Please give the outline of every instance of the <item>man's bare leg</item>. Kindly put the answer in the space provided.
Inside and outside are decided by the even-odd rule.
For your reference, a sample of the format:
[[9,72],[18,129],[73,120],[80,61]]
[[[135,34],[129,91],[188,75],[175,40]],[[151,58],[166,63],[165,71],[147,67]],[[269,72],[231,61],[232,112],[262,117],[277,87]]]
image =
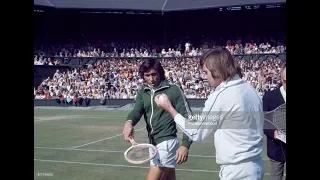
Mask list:
[[147,178],[147,180],[176,180],[175,173],[175,169],[171,168],[167,168],[161,167],[151,166],[148,173]]

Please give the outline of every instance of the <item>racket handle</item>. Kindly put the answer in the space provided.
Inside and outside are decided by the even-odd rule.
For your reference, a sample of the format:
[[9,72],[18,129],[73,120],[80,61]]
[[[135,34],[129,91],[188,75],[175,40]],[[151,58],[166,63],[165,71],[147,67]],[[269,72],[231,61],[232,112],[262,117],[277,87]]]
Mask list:
[[129,140],[132,145],[136,145],[137,144],[133,138],[129,138]]

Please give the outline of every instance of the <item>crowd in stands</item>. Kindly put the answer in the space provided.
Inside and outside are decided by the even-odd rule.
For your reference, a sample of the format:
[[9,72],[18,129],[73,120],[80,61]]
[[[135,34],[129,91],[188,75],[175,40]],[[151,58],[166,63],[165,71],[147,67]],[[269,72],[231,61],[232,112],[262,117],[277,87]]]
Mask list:
[[[99,61],[86,68],[75,68],[69,71],[61,73],[57,70],[53,76],[46,79],[37,87],[34,88],[35,99],[56,99],[60,102],[74,103],[90,99],[120,99],[135,98],[139,90],[143,85],[143,81],[138,74],[138,69],[143,60],[139,59],[124,59],[114,59]],[[191,58],[184,58],[162,59],[162,64],[165,70],[167,80],[180,86],[183,90],[187,98],[205,98],[214,90],[209,85],[204,74],[199,67],[199,59],[195,57]],[[243,73],[243,79],[252,85],[259,93],[261,98],[265,92],[279,87],[280,81],[279,76],[280,68],[283,62],[279,59],[267,59],[254,61],[240,60],[238,61]]]
[[58,65],[60,61],[47,58],[48,57],[124,57],[170,57],[193,56],[201,56],[206,49],[208,49],[219,46],[223,46],[229,49],[231,53],[236,55],[243,54],[272,54],[285,53],[286,51],[284,40],[275,40],[271,38],[267,40],[266,39],[262,41],[258,39],[253,40],[242,38],[247,41],[242,40],[239,38],[232,40],[220,40],[218,41],[206,38],[195,45],[191,42],[187,40],[171,43],[166,46],[158,44],[154,42],[136,42],[124,41],[115,42],[101,41],[86,43],[73,42],[62,44],[55,44],[48,47],[40,46],[35,46],[34,51],[35,51],[34,64],[37,65]]
[[[85,68],[76,68],[66,72],[62,72],[57,71],[53,76],[46,79],[37,87],[34,90],[35,99],[56,99],[62,102],[74,103],[90,99],[134,99],[138,91],[143,85],[143,81],[138,74],[138,69],[142,61],[139,57],[170,57],[162,60],[162,64],[166,72],[167,81],[180,85],[187,98],[205,98],[214,90],[209,85],[204,75],[199,67],[199,58],[206,49],[210,49],[219,46],[225,46],[233,55],[246,54],[274,54],[286,52],[286,47],[282,40],[276,40],[271,39],[262,41],[249,39],[222,40],[216,41],[207,38],[202,40],[198,47],[189,41],[183,41],[165,46],[158,45],[154,42],[105,42],[78,43],[72,42],[65,44],[56,44],[49,47],[35,46],[35,50],[34,65],[59,65],[61,62],[54,57],[123,57],[119,59],[108,58],[107,60],[100,60],[93,64]],[[240,66],[243,72],[243,79],[252,85],[259,93],[261,98],[265,92],[278,87],[280,82],[278,78],[280,68],[283,62],[279,59],[269,59],[265,60],[250,61],[244,60],[238,60]],[[136,57],[134,60],[126,57]]]
[[34,58],[34,65],[60,65],[60,61],[58,60],[52,60],[50,57],[46,58],[45,58],[42,56],[35,55]]

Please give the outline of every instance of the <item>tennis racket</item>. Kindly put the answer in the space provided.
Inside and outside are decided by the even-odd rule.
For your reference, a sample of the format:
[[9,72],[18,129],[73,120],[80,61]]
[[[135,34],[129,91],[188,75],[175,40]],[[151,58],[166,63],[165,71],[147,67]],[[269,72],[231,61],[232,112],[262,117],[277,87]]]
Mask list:
[[[279,106],[275,109],[269,112],[267,112],[264,114],[264,118],[267,123],[272,126],[273,129],[277,129],[279,133],[279,136],[277,137],[276,138],[286,143],[286,103]],[[270,127],[269,125],[268,129]]]
[[124,156],[127,161],[132,164],[142,164],[148,162],[156,156],[158,152],[156,147],[151,144],[143,143],[140,144],[134,141],[136,140],[132,139],[129,139],[132,146],[130,147],[124,152]]

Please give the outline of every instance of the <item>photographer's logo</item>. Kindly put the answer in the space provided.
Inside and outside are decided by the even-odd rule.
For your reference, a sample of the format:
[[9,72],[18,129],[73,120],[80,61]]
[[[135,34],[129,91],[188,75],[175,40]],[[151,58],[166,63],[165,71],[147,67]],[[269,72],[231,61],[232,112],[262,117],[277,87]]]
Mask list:
[[220,120],[221,120],[221,116],[219,115],[203,115],[197,114],[195,115],[189,115],[188,118],[188,124],[191,125],[217,125]]
[[53,176],[53,173],[47,173],[39,172],[41,173],[37,173],[37,176],[45,177],[49,177]]

